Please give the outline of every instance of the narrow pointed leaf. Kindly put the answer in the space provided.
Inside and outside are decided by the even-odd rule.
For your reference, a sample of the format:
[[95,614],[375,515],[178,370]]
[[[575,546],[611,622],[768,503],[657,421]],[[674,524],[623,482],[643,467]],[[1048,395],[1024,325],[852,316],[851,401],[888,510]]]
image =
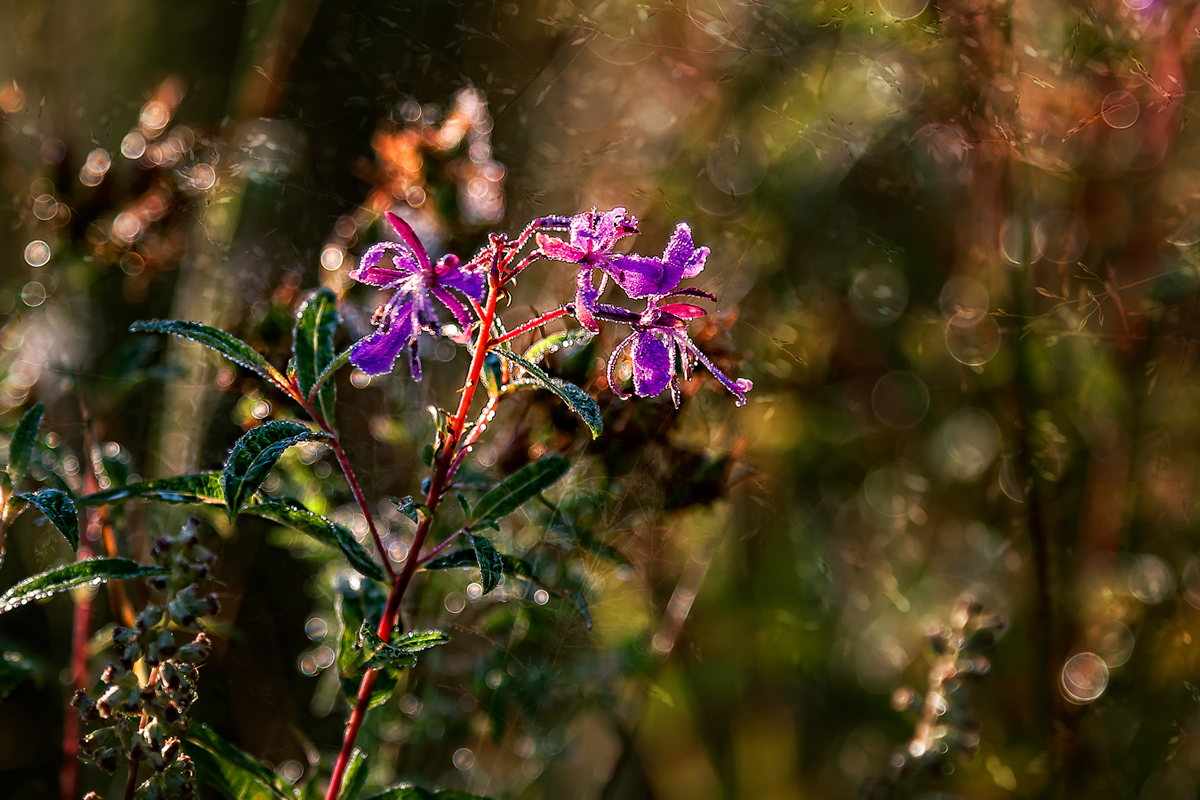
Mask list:
[[355,800],[365,784],[369,773],[366,768],[367,756],[362,751],[356,748],[352,754],[350,763],[346,770],[343,782],[338,795],[338,800]]
[[[365,659],[359,633],[365,627],[373,632],[379,624],[387,600],[377,584],[369,581],[357,582],[347,582],[338,587],[335,599],[335,608],[340,625],[339,645],[335,663],[338,670],[342,692],[351,703],[355,702],[364,669]],[[378,672],[367,707],[373,708],[387,701],[391,696],[398,684],[401,670],[397,668],[385,668]]]
[[484,595],[488,594],[498,586],[504,571],[504,565],[501,555],[485,537],[473,534],[469,534],[477,559],[481,574],[481,581]]
[[362,669],[380,669],[386,667],[410,667],[415,665],[417,653],[448,642],[450,637],[442,631],[431,630],[410,632],[400,636],[394,636],[390,642],[385,643],[369,623],[364,622],[360,628],[358,638],[364,660],[362,665]]
[[398,500],[392,501],[396,504],[398,511],[415,523],[419,524],[422,519],[428,518],[431,514],[428,507],[424,504],[416,503],[411,496],[406,496]]
[[108,580],[125,580],[167,574],[170,570],[163,567],[142,565],[130,560],[115,558],[98,558],[80,561],[26,578],[0,596],[0,614],[24,605],[88,583],[99,583]]
[[[307,398],[316,384],[317,379],[335,360],[333,341],[339,320],[334,293],[327,288],[320,288],[300,308],[297,314],[293,338],[293,354],[297,384],[303,396]],[[335,386],[333,382],[325,381],[312,399],[314,406],[326,421],[332,423],[335,409]]]
[[364,800],[490,800],[486,797],[457,790],[431,790],[409,784],[402,784],[391,788]]
[[539,363],[547,354],[579,344],[585,343],[594,337],[594,333],[584,328],[561,331],[546,336],[532,345],[525,351],[523,358],[534,364]]
[[498,349],[493,352],[519,366],[524,370],[526,378],[534,384],[553,392],[584,421],[594,438],[598,438],[603,429],[602,417],[594,399],[578,386],[558,378],[552,377],[535,364],[507,350]]
[[214,733],[205,725],[195,723],[190,727],[184,746],[185,752],[195,763],[199,780],[219,790],[223,796],[235,800],[295,800],[296,793],[283,782],[281,778],[260,763],[248,753]]
[[[441,570],[466,567],[478,567],[478,560],[475,547],[459,549],[439,558],[431,560],[424,565],[425,570]],[[531,578],[535,575],[532,565],[527,561],[510,555],[500,554],[502,565],[502,570],[505,575]]]
[[12,483],[12,488],[19,488],[20,483],[28,470],[44,411],[44,405],[38,402],[21,416],[9,445],[9,458],[7,471]]
[[226,505],[231,517],[237,514],[258,490],[281,455],[287,448],[305,441],[329,439],[327,435],[290,421],[276,421],[267,423],[251,430],[235,443],[223,470],[222,483]]
[[481,498],[473,512],[472,528],[485,521],[498,521],[554,484],[570,470],[570,462],[565,457],[555,455],[546,457],[526,465],[507,478]]
[[226,502],[222,485],[222,473],[215,471],[199,473],[136,483],[83,496],[75,502],[80,507],[101,505],[135,499],[153,500],[174,504],[199,504],[222,505]]
[[196,322],[173,320],[146,320],[133,323],[130,328],[131,332],[161,333],[174,335],[197,343],[216,351],[238,365],[251,370],[275,384],[285,391],[289,389],[286,380],[264,357],[245,342],[216,328]]
[[357,541],[351,531],[327,518],[312,512],[295,499],[286,498],[248,504],[241,512],[275,521],[287,526],[341,552],[351,566],[360,574],[378,581],[385,581],[384,570]]
[[76,508],[69,495],[60,490],[47,488],[34,493],[22,493],[15,496],[27,502],[38,509],[67,540],[73,550],[78,550],[79,540],[79,523]]

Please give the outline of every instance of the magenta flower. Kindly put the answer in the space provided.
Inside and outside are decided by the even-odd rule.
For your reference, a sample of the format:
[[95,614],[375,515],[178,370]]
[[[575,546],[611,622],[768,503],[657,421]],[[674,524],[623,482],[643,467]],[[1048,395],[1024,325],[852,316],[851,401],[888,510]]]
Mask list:
[[570,218],[568,241],[538,233],[537,238],[538,249],[548,258],[581,266],[577,279],[577,290],[573,313],[583,326],[594,331],[599,330],[594,315],[597,300],[604,287],[604,278],[599,288],[593,285],[592,274],[597,267],[611,274],[610,264],[616,259],[626,258],[611,252],[621,238],[638,233],[637,220],[622,207],[617,207],[601,214],[595,209]]
[[607,272],[629,297],[636,299],[664,294],[678,285],[681,280],[694,277],[702,271],[710,251],[707,247],[695,248],[690,228],[687,223],[679,222],[661,257],[656,258],[633,254],[612,258],[605,268]]
[[[370,375],[379,375],[390,372],[401,350],[408,346],[411,376],[418,382],[421,378],[421,367],[417,354],[417,340],[422,329],[437,335],[441,332],[434,308],[434,298],[452,313],[459,325],[458,338],[467,336],[473,323],[472,315],[454,293],[479,302],[484,296],[485,277],[483,273],[464,269],[456,255],[445,255],[433,266],[425,249],[410,226],[401,218],[389,212],[385,215],[401,241],[382,241],[369,248],[350,277],[360,282],[395,291],[390,299],[378,308],[371,319],[377,330],[353,346],[350,359],[357,368]],[[381,265],[384,256],[391,254],[391,267]]]
[[691,341],[687,331],[687,321],[706,315],[703,309],[688,303],[663,303],[667,298],[679,296],[697,296],[715,300],[712,295],[695,289],[683,289],[650,296],[646,310],[640,314],[623,308],[599,304],[595,312],[599,318],[630,325],[634,331],[616,347],[610,356],[607,369],[608,383],[613,392],[620,397],[629,397],[618,388],[615,372],[621,354],[628,346],[632,360],[634,392],[639,397],[657,396],[670,386],[674,406],[678,407],[680,402],[679,372],[690,382],[694,365],[697,359],[733,394],[739,407],[746,403],[745,393],[753,389],[753,383],[746,378],[731,379],[718,369],[708,357]]

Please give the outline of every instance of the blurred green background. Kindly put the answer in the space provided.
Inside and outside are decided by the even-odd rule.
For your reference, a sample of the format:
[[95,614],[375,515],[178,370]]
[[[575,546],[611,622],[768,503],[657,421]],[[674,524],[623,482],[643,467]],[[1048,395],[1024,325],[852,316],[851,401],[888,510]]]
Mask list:
[[[625,205],[643,222],[635,248],[654,255],[680,219],[713,251],[696,285],[717,295],[719,311],[692,330],[698,344],[755,386],[744,409],[702,372],[677,413],[666,400],[617,401],[598,378],[616,331],[554,365],[601,395],[607,434],[594,444],[560,408],[540,396],[504,407],[478,468],[498,476],[547,451],[571,453],[582,464],[562,501],[589,532],[584,557],[570,560],[552,515],[534,515],[504,535],[587,590],[595,628],[561,604],[470,600],[460,575],[427,581],[405,615],[450,629],[455,642],[376,717],[372,784],[407,778],[504,797],[605,799],[932,797],[1193,798],[1198,793],[1200,542],[1193,491],[1199,446],[1193,336],[1200,297],[1200,161],[1194,124],[1198,4],[1190,0],[761,2],[205,2],[12,2],[0,8],[0,403],[6,431],[34,400],[48,405],[44,470],[76,485],[95,457],[145,478],[218,467],[240,431],[277,412],[282,399],[198,350],[125,332],[138,318],[192,318],[236,332],[283,364],[294,308],[307,290],[325,284],[344,296],[342,346],[367,331],[375,297],[345,277],[387,207],[403,207],[433,251],[471,255],[491,228],[515,233],[535,216]],[[223,601],[219,655],[202,673],[199,717],[294,781],[336,752],[344,716],[322,649],[336,569],[260,521],[212,522]],[[399,545],[407,531],[387,499],[418,491],[432,399],[453,393],[466,360],[427,340],[426,379],[340,377],[343,441]],[[0,703],[0,796],[56,797],[72,602],[59,598],[0,619],[0,645],[38,662],[37,674]],[[897,708],[907,686],[924,696],[941,662],[927,641],[966,593],[1006,623],[983,676],[951,678],[943,716]],[[314,448],[289,457],[272,479],[352,528],[361,522],[327,457]],[[71,557],[54,532],[24,517],[10,530],[0,587]],[[547,265],[523,276],[505,316],[513,324],[568,297],[573,271]],[[183,515],[133,507],[121,519],[128,554]],[[109,778],[85,769],[83,787],[109,792]]]

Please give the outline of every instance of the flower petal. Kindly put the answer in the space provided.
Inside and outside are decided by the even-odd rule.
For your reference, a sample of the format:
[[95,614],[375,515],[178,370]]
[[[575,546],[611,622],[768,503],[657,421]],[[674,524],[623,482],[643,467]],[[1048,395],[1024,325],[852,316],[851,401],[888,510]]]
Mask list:
[[401,240],[412,252],[423,270],[427,272],[430,268],[430,260],[425,248],[410,225],[400,217],[389,211],[385,216]]
[[704,269],[705,262],[710,252],[708,247],[695,248],[690,228],[687,223],[679,222],[663,253],[663,261],[666,266],[666,271],[671,274],[678,272],[680,277],[675,281],[693,277]]
[[[419,266],[414,257],[397,242],[391,241],[383,241],[371,246],[363,255],[357,267],[348,276],[356,281],[370,285],[382,287],[389,286],[419,270]],[[392,256],[392,263],[391,267],[377,265],[389,252]]]
[[618,380],[616,374],[616,366],[623,351],[639,334],[636,331],[625,338],[611,353],[607,365],[607,379],[610,390],[618,397],[623,399],[631,396],[623,391],[618,387]]
[[394,314],[384,318],[376,331],[358,342],[352,348],[350,360],[355,367],[370,375],[381,375],[390,372],[397,357],[404,346],[415,341],[418,332],[414,324],[411,303],[404,303]]
[[667,313],[680,319],[692,319],[705,316],[707,311],[691,304],[681,303],[658,305],[659,310]]
[[635,254],[613,256],[603,268],[626,293],[629,297],[635,299],[669,292],[680,281],[677,274],[672,282],[665,274],[663,262],[659,259]]
[[486,274],[484,270],[468,270],[460,267],[456,269],[448,271],[437,279],[441,286],[453,289],[467,297],[481,303],[486,293]]
[[639,332],[632,345],[631,353],[633,364],[634,393],[642,397],[656,396],[667,388],[673,373],[670,353],[668,347],[652,331]]
[[581,263],[586,256],[586,252],[555,237],[551,237],[538,233],[536,239],[538,248],[548,259],[570,263]]
[[460,335],[456,339],[463,343],[469,340],[470,331],[473,324],[473,319],[464,306],[447,290],[438,286],[434,286],[430,290],[431,294],[439,300],[453,314],[457,321],[460,329]]
[[599,326],[594,315],[595,306],[600,292],[593,286],[591,277],[592,269],[588,267],[580,270],[577,276],[577,289],[574,314],[577,320],[587,329],[593,331],[599,331]]

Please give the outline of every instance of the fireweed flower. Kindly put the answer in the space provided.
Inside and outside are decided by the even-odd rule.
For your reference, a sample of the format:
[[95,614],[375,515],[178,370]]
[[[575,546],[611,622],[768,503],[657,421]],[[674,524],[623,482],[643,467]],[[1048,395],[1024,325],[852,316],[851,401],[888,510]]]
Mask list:
[[753,389],[753,383],[746,378],[730,379],[691,341],[687,331],[688,321],[706,315],[703,309],[688,303],[667,303],[663,301],[680,295],[705,297],[715,300],[713,296],[695,289],[682,289],[665,294],[649,296],[646,310],[640,314],[623,308],[598,303],[596,313],[598,318],[630,325],[634,331],[616,347],[610,356],[607,368],[608,383],[615,395],[629,397],[618,388],[616,368],[622,352],[629,347],[632,361],[634,392],[639,397],[657,396],[670,386],[674,406],[678,407],[680,402],[679,371],[690,382],[695,361],[701,362],[723,386],[733,394],[739,407],[746,403],[745,393]]
[[[385,215],[401,241],[381,241],[368,249],[350,277],[360,282],[394,291],[390,299],[378,308],[371,319],[377,330],[353,346],[350,359],[357,368],[371,376],[389,373],[402,348],[408,347],[411,375],[416,382],[421,380],[421,367],[417,353],[417,340],[421,331],[425,330],[437,335],[440,330],[432,301],[436,298],[458,321],[460,337],[468,335],[472,324],[472,316],[453,292],[478,302],[482,301],[485,291],[485,277],[482,272],[463,269],[457,256],[445,255],[433,266],[425,249],[412,229],[404,220],[389,212]],[[385,256],[391,254],[391,266],[380,265]]]
[[629,347],[633,369],[634,393],[642,397],[655,396],[670,387],[673,401],[677,407],[680,400],[679,371],[690,381],[694,363],[699,360],[737,399],[737,406],[745,404],[745,393],[754,387],[749,379],[730,379],[691,341],[687,331],[687,321],[706,315],[703,309],[688,303],[664,302],[675,297],[700,297],[715,301],[715,296],[697,289],[676,287],[682,279],[693,277],[703,270],[709,251],[707,247],[695,248],[688,224],[679,223],[661,258],[633,255],[613,259],[608,272],[632,298],[647,297],[647,307],[641,314],[619,307],[597,303],[596,317],[629,325],[634,331],[615,348],[608,361],[608,382],[615,394],[626,396],[617,387],[615,377],[616,365],[625,349]]
[[627,257],[612,253],[614,247],[621,238],[638,233],[637,220],[621,206],[602,213],[594,209],[570,218],[567,241],[540,233],[536,236],[538,249],[549,259],[581,265],[577,278],[577,290],[573,313],[582,325],[592,331],[599,330],[594,314],[598,298],[605,285],[602,277],[601,287],[595,287],[592,280],[593,270],[599,268],[612,275],[614,261]]

